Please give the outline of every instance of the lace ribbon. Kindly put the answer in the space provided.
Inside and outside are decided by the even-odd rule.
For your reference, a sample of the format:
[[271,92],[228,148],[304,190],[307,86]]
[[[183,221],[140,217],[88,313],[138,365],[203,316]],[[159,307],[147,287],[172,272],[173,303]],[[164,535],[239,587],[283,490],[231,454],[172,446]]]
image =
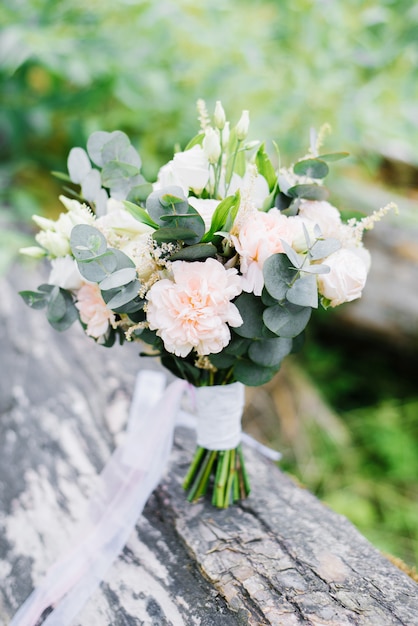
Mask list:
[[[126,436],[123,443],[118,446],[99,477],[99,485],[89,504],[87,516],[78,533],[73,549],[52,566],[40,584],[20,608],[12,620],[9,626],[36,626],[46,609],[54,609],[43,622],[43,626],[68,626],[77,615],[104,578],[107,571],[124,547],[149,497],[160,481],[169,459],[176,420],[180,425],[196,426],[196,420],[179,408],[184,391],[190,386],[185,381],[176,380],[165,389],[166,377],[160,372],[142,370],[138,375],[130,410]],[[231,399],[225,404],[217,404],[217,395],[211,392],[212,415],[220,415],[225,418],[224,410],[230,411]],[[245,440],[270,458],[279,459],[280,455],[245,436]],[[243,388],[237,394],[243,403]],[[204,404],[208,401],[203,393],[201,398]],[[200,395],[201,388],[196,390]]]

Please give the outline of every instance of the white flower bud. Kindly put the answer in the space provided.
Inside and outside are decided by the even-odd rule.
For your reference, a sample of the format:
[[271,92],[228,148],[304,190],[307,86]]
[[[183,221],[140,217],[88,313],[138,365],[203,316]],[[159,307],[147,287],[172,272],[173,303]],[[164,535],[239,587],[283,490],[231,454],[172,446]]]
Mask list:
[[221,137],[222,147],[225,149],[228,144],[230,135],[230,123],[231,122],[227,121],[222,131]]
[[225,112],[221,103],[221,101],[217,101],[215,106],[214,117],[214,121],[216,126],[220,131],[224,128],[226,121],[226,117]]
[[239,141],[243,141],[246,137],[248,133],[249,127],[249,110],[243,110],[241,117],[237,124],[235,129],[236,131],[236,136]]
[[38,215],[34,215],[33,214],[32,219],[36,224],[37,226],[43,230],[54,230],[55,228],[55,221],[46,218]]
[[37,246],[29,246],[31,247],[27,247],[21,248],[19,249],[19,253],[24,255],[27,256],[38,259],[42,258],[46,256],[46,250]]
[[205,132],[205,136],[203,140],[203,149],[209,162],[212,164],[217,163],[221,154],[221,146],[218,134],[215,130],[209,127]]

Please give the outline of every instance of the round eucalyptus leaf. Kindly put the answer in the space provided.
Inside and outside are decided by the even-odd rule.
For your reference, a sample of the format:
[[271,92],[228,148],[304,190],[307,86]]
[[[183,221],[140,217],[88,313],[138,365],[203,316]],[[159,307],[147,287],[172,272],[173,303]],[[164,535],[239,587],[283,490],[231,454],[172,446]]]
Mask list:
[[107,303],[108,308],[112,310],[119,309],[131,301],[137,298],[140,287],[140,282],[136,280],[121,287],[117,292]]
[[255,363],[248,359],[239,359],[236,363],[233,370],[235,379],[247,386],[259,386],[265,384],[271,380],[279,368],[264,367]]
[[[175,186],[170,186],[151,192],[146,201],[146,209],[152,220],[158,224],[162,224],[160,217],[171,214],[176,215],[188,213],[189,206],[187,200],[181,187]],[[166,202],[167,198],[170,197],[182,199],[182,202],[170,203],[172,204]],[[165,197],[165,201],[161,201],[163,197]]]
[[318,179],[322,179],[326,177],[329,171],[328,165],[322,160],[315,158],[308,158],[300,161],[295,164],[293,168],[295,174],[311,178]]
[[107,290],[117,288],[126,285],[132,281],[136,279],[136,269],[129,267],[117,270],[102,280],[99,285],[101,290]]
[[328,190],[324,187],[316,184],[300,184],[292,187],[287,191],[287,194],[292,197],[298,198],[302,198],[310,200],[324,200],[328,198],[329,194]]
[[92,169],[91,163],[89,157],[84,149],[79,147],[75,147],[70,150],[67,161],[67,167],[71,181],[76,184],[81,184],[86,177]]
[[267,258],[263,267],[263,273],[265,285],[265,288],[272,297],[279,301],[284,299],[291,283],[295,276],[295,271],[286,255],[282,253],[277,253]]
[[309,253],[310,257],[314,260],[322,259],[328,256],[334,252],[341,248],[341,243],[338,239],[332,238],[326,238],[328,239],[314,241],[315,242],[310,249]]
[[286,356],[291,352],[292,346],[292,339],[280,337],[262,340],[253,342],[249,348],[248,355],[253,362],[266,367],[277,367],[283,359]]
[[115,271],[117,267],[117,256],[110,250],[99,257],[91,260],[83,261],[78,261],[78,268],[82,276],[89,281],[98,283],[105,279],[107,276]]
[[102,151],[105,144],[110,141],[113,134],[109,132],[103,131],[96,131],[89,136],[87,143],[87,150],[91,160],[98,166],[102,167],[104,163],[102,156]]
[[84,224],[78,224],[72,228],[70,239],[70,246],[73,254],[77,261],[82,261],[89,260],[101,255],[106,252],[107,247],[107,243],[105,238],[100,231],[92,226]]
[[96,169],[91,169],[81,182],[81,193],[84,199],[90,202],[95,202],[99,194],[102,189],[100,172]]
[[218,369],[227,369],[233,366],[236,361],[236,356],[227,353],[223,351],[221,353],[215,354],[210,354],[209,357],[210,362]]
[[240,356],[245,355],[251,343],[251,339],[246,338],[237,336],[235,332],[231,330],[231,340],[224,350],[224,352],[234,356]]
[[257,297],[250,293],[244,292],[233,301],[240,313],[244,323],[241,326],[234,328],[234,332],[239,336],[251,339],[262,336],[263,326],[263,313],[265,308],[260,298]]
[[217,253],[217,249],[213,244],[209,243],[201,243],[185,247],[178,251],[172,254],[169,258],[171,261],[178,260],[183,260],[190,261],[199,260],[211,257],[215,257]]
[[264,312],[263,317],[264,324],[273,332],[280,337],[293,338],[300,334],[306,326],[311,316],[311,307],[302,307],[288,302],[283,305],[277,305],[272,307],[268,307]]
[[126,134],[121,131],[113,131],[110,136],[108,140],[103,145],[101,152],[102,156],[103,164],[105,164],[110,161],[121,161],[123,160],[122,156],[125,152],[130,146],[130,140]]
[[307,274],[299,277],[287,292],[286,297],[289,302],[304,307],[309,307],[318,308],[318,294],[316,276],[312,274]]
[[153,188],[151,183],[146,182],[144,178],[144,183],[138,184],[131,188],[128,194],[127,199],[129,201],[136,204],[139,204],[146,201],[146,200],[152,191]]
[[64,317],[66,311],[67,305],[64,296],[59,287],[55,287],[50,294],[48,301],[47,310],[47,318],[50,323],[58,321]]
[[139,175],[142,178],[137,167],[130,164],[118,161],[110,161],[104,164],[101,175],[102,184],[106,187],[120,189],[122,186],[124,189],[127,184],[131,184],[132,179]]

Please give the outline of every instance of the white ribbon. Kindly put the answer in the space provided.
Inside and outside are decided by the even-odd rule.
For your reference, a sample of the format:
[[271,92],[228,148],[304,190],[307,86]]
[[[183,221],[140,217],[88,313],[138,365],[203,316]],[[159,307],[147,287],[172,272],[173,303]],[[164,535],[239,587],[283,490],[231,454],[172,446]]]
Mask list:
[[[166,379],[164,373],[151,371],[139,371],[131,405],[125,440],[115,451],[99,477],[99,487],[89,503],[87,518],[78,532],[78,538],[73,549],[52,566],[40,584],[20,608],[12,620],[9,626],[35,626],[45,610],[49,608],[54,609],[43,622],[43,626],[66,626],[70,624],[102,581],[107,571],[124,547],[149,497],[158,484],[167,465],[171,449],[176,415],[180,424],[191,426],[191,415],[180,410],[180,402],[189,383],[177,379],[164,390]],[[209,392],[212,397],[212,415],[220,415],[224,420],[231,407],[231,399],[222,405],[222,413],[216,401],[217,395]],[[247,437],[246,442],[260,448],[265,455],[272,458],[273,451]],[[226,397],[234,395],[243,401],[243,386],[241,391],[220,392]],[[275,453],[274,461],[281,457]],[[210,449],[227,449],[219,446]],[[231,448],[238,446],[239,439]]]

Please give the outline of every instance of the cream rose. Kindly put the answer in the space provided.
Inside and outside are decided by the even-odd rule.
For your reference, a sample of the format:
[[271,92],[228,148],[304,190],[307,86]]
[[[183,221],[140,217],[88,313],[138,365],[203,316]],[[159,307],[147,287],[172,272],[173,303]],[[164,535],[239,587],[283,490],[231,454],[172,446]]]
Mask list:
[[68,255],[63,257],[57,258],[51,260],[51,270],[48,281],[49,284],[58,286],[63,289],[67,289],[73,291],[80,289],[84,281],[78,269],[77,263],[74,258]]
[[322,274],[318,276],[318,288],[320,294],[330,301],[330,305],[334,307],[346,302],[354,300],[360,297],[366,282],[369,265],[369,257],[358,253],[357,250],[342,248],[328,256],[323,263],[330,267],[330,272],[327,274]]
[[202,199],[192,196],[188,198],[188,202],[192,207],[196,209],[204,221],[206,230],[207,231],[209,230],[211,223],[212,217],[220,201],[213,199]]
[[340,213],[337,208],[326,201],[316,201],[302,200],[299,210],[299,216],[306,218],[319,226],[322,237],[327,238],[334,237],[339,238],[339,231],[342,225]]
[[154,284],[147,293],[147,318],[150,330],[155,330],[162,339],[166,350],[180,357],[186,357],[193,349],[200,355],[219,353],[229,342],[231,337],[229,326],[236,327],[243,323],[237,307],[230,301],[241,293],[241,279],[235,269],[227,269],[214,259],[210,258],[203,262],[192,262],[176,261],[172,263],[172,279],[163,279]]
[[110,324],[114,323],[115,317],[111,310],[107,308],[106,304],[103,299],[98,285],[87,283],[82,286],[78,292],[76,306],[80,313],[81,321],[87,325],[86,334],[97,339],[104,335],[108,329]]

